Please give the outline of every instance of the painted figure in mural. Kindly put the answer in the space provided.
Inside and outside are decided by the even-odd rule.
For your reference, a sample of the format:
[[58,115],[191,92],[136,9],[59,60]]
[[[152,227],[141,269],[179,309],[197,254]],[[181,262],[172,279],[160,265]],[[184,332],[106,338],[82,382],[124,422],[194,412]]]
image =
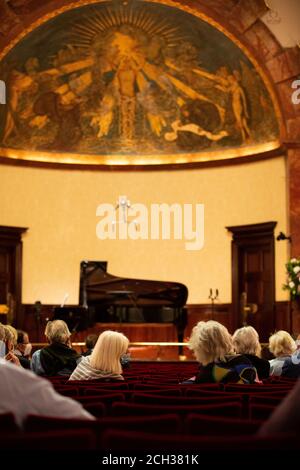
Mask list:
[[237,126],[242,136],[243,142],[248,142],[251,136],[250,130],[248,126],[247,121],[249,119],[249,115],[247,107],[247,103],[245,93],[243,89],[240,85],[240,74],[238,70],[234,70],[232,75],[229,75],[227,80],[229,81],[228,90],[230,91],[232,99],[232,107],[235,117]]
[[9,92],[9,110],[7,114],[5,127],[3,135],[4,144],[13,133],[18,133],[18,129],[16,123],[20,120],[28,120],[32,115],[32,98],[38,90],[37,73],[39,66],[38,58],[31,58],[26,61],[24,68],[25,68],[25,74],[14,69],[11,72],[9,79],[9,84],[8,88]]
[[246,96],[244,91],[240,84],[241,76],[238,70],[234,70],[231,75],[226,66],[222,66],[215,75],[199,69],[192,70],[198,75],[203,76],[217,83],[216,88],[230,94],[232,108],[236,123],[236,127],[241,134],[244,143],[250,140],[251,134],[247,122],[249,118]]
[[[167,6],[133,1],[129,5],[118,2],[81,7],[85,12],[82,17],[76,10],[64,12],[65,32],[60,27],[60,20],[42,25],[38,33],[34,31],[20,42],[21,49],[12,49],[10,60],[2,60],[7,71],[8,105],[5,110],[0,110],[0,126],[2,145],[7,148],[43,151],[58,151],[100,155],[125,153],[166,154],[208,150],[221,150],[226,147],[256,142],[258,132],[262,143],[274,132],[258,124],[267,116],[267,127],[274,126],[276,122],[270,110],[272,105],[261,79],[246,56],[225,36],[219,41],[221,33],[193,16],[191,29],[187,14],[176,10],[176,14],[165,15]],[[216,61],[211,55],[210,40],[219,47]],[[223,50],[231,53],[222,55]]]
[[117,32],[112,37],[110,50],[114,50],[115,52],[113,60],[112,69],[114,73],[113,87],[118,99],[115,99],[113,95],[109,93],[105,94],[102,101],[99,115],[92,120],[92,125],[99,124],[98,137],[106,136],[109,132],[114,117],[113,108],[119,105],[119,131],[122,139],[130,142],[134,137],[134,130],[136,106],[136,90],[138,75],[145,60],[139,49],[137,41],[128,35]]

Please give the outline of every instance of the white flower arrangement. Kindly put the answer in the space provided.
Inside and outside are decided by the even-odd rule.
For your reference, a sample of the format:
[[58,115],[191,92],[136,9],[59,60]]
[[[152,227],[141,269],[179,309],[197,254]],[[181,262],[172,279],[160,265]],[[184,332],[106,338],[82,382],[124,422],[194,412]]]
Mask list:
[[297,298],[300,298],[300,258],[291,258],[286,264],[287,280],[286,284],[283,285],[283,289],[289,291],[291,299],[294,300]]

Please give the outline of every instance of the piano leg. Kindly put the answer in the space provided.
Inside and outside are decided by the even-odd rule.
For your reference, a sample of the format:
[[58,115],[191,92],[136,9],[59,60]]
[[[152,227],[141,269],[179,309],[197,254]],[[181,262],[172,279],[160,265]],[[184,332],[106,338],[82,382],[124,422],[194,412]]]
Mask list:
[[[182,343],[184,339],[184,333],[187,323],[187,311],[186,307],[181,309],[177,309],[177,318],[176,323],[177,333],[178,343]],[[179,356],[183,355],[183,347],[181,344],[178,348],[178,352]]]

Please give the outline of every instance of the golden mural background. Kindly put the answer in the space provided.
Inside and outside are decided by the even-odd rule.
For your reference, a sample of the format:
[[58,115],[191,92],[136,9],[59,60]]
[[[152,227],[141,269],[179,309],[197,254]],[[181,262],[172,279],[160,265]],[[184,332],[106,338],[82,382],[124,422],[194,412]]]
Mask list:
[[258,153],[278,147],[278,124],[273,104],[266,86],[253,64],[241,49],[224,34],[206,21],[183,10],[166,4],[132,0],[128,2],[104,2],[81,6],[58,14],[30,32],[3,57],[0,64],[0,76],[8,84],[8,106],[0,108],[0,150],[2,156],[52,162],[98,164],[145,164],[197,162]]

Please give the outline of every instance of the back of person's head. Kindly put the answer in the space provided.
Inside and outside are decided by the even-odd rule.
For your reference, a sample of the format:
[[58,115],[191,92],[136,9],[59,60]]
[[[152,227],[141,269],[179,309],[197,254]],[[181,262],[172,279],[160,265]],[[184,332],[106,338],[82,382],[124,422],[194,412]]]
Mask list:
[[17,330],[11,325],[5,325],[6,331],[7,329],[10,333],[10,335],[8,333],[6,334],[10,336],[10,340],[14,343],[13,344],[14,348],[17,344],[17,340],[18,336]]
[[50,344],[53,343],[59,343],[66,344],[70,338],[71,334],[66,323],[62,320],[55,320],[51,321],[48,321],[48,322],[45,329],[45,335],[47,338]]
[[281,330],[270,336],[269,341],[269,349],[275,357],[291,355],[297,348],[296,344],[294,340],[290,334],[287,331]]
[[206,365],[211,362],[214,362],[218,360],[224,360],[225,355],[232,354],[234,350],[233,345],[232,338],[226,327],[218,322],[212,320],[206,321],[208,322],[200,321],[193,329],[189,344],[190,349],[193,351],[196,358],[201,364]]
[[6,336],[5,332],[5,328],[3,324],[1,322],[0,325],[0,341],[5,341],[5,336]]
[[87,336],[85,342],[86,348],[89,350],[93,349],[98,339],[99,335],[95,334],[91,334]]
[[22,330],[19,330],[18,328],[17,332],[18,336],[17,337],[17,342],[18,346],[20,344],[24,344],[25,339],[27,342],[28,338],[28,333]]
[[241,328],[240,328],[235,331],[232,338],[234,346],[236,353],[241,354],[249,354],[259,356],[261,355],[261,346],[259,340],[259,336],[256,330],[251,326],[246,326]]
[[0,323],[0,358],[1,358],[5,357],[6,353],[6,346],[5,342],[6,338],[6,333],[4,325]]
[[4,326],[5,330],[5,338],[6,346],[8,351],[13,351],[16,346],[17,342],[17,330],[13,327],[10,325],[6,325]]
[[126,353],[128,348],[129,342],[128,338],[123,334],[118,332],[107,330],[100,334],[92,353],[90,357],[90,365],[96,369],[117,374],[122,374],[122,369],[120,361],[121,356]]
[[28,333],[22,330],[17,330],[18,336],[17,343],[17,347],[18,351],[20,351],[23,356],[29,356],[32,350],[32,346],[29,340],[29,336]]

